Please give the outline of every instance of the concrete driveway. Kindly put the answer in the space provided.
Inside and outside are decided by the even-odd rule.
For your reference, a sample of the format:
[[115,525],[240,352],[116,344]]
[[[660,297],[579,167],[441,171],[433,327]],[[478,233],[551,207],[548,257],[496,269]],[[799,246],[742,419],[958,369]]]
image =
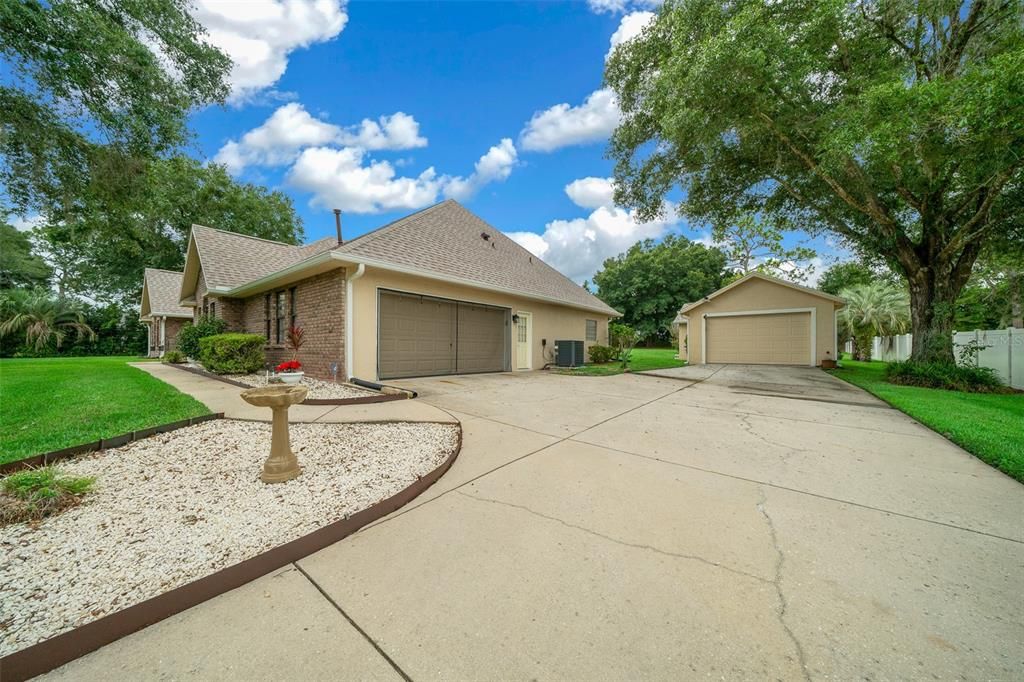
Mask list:
[[672,370],[665,376],[570,377],[540,373],[439,378],[406,382],[427,402],[450,412],[464,424],[464,450],[451,472],[412,505],[303,561],[111,645],[54,673],[77,679],[108,679],[111,672],[136,678],[482,679],[917,678],[1020,679],[1024,673],[1024,488],[880,401],[815,369],[726,366]]

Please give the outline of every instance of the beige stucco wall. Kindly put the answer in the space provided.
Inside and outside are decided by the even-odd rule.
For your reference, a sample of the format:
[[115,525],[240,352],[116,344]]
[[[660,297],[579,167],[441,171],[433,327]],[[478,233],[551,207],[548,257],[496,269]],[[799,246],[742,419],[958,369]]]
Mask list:
[[752,278],[707,302],[686,311],[689,322],[687,330],[689,359],[689,364],[703,364],[702,351],[703,315],[710,313],[816,308],[816,364],[820,365],[823,359],[835,359],[835,311],[839,304],[824,298],[763,279]]
[[[369,380],[377,380],[377,289],[388,289],[511,308],[513,314],[524,312],[532,313],[532,369],[540,369],[545,364],[553,361],[553,342],[557,339],[586,340],[586,319],[597,320],[597,342],[585,342],[588,347],[594,343],[607,344],[608,315],[535,301],[491,291],[375,269],[368,267],[363,276],[353,282],[352,299],[349,314],[353,316],[353,376]],[[516,363],[514,337],[509,340],[513,367]],[[547,347],[542,349],[542,338],[547,340]]]

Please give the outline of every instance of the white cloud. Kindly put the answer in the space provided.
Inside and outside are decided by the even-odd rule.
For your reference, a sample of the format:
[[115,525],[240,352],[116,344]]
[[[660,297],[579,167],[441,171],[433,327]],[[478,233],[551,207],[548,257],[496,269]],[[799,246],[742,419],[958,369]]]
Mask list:
[[592,12],[600,14],[605,13],[614,14],[626,11],[628,7],[655,8],[659,7],[663,4],[663,0],[587,0],[587,4]]
[[312,205],[327,208],[336,208],[355,213],[373,213],[399,209],[414,210],[435,202],[442,183],[432,166],[416,177],[396,177],[395,169],[389,162],[371,160],[364,165],[366,150],[354,147],[343,148],[313,147],[304,150],[288,173],[287,182],[298,189],[313,193]]
[[627,4],[628,0],[586,0],[590,10],[596,13],[616,13],[624,11]]
[[489,183],[503,181],[508,178],[517,161],[517,152],[511,139],[503,138],[498,145],[493,146],[476,162],[473,173],[467,178],[457,177],[444,179],[444,192],[446,196],[462,201],[469,198],[483,186]]
[[381,116],[376,122],[365,118],[359,125],[346,129],[313,117],[305,109],[302,104],[293,102],[279,107],[263,124],[245,133],[239,141],[229,141],[218,152],[213,161],[226,165],[232,174],[238,174],[248,165],[276,166],[289,164],[296,159],[302,149],[336,143],[372,150],[388,149],[397,150],[426,146],[427,140],[419,135],[419,124],[413,117],[402,112]]
[[280,107],[261,125],[245,133],[239,141],[230,141],[220,149],[213,161],[226,165],[231,173],[239,173],[248,165],[284,165],[294,160],[302,148],[330,143],[342,133],[341,128],[312,117],[300,103],[289,103]]
[[371,150],[399,150],[423,147],[427,146],[429,140],[419,135],[419,125],[413,116],[401,112],[397,112],[389,116],[380,116],[377,122],[366,118],[357,126],[341,132],[337,141],[349,146],[355,146]]
[[19,231],[23,232],[27,232],[45,223],[44,216],[37,214],[27,216],[9,215],[6,219],[9,224]]
[[565,187],[565,192],[574,203],[583,208],[593,209],[613,206],[614,183],[612,178],[585,177],[572,182]]
[[544,233],[514,232],[507,234],[522,246],[576,282],[591,278],[607,258],[618,255],[640,240],[663,238],[679,221],[675,206],[667,201],[664,206],[664,218],[646,222],[639,221],[634,212],[613,205],[613,178],[585,177],[566,184],[565,191],[572,201],[583,208],[595,209],[587,217],[568,220],[554,220],[546,224]]
[[341,33],[348,20],[344,0],[247,0],[243,2],[225,2],[221,0],[196,0],[192,15],[208,30],[208,41],[225,52],[234,62],[230,78],[233,101],[241,101],[276,83],[286,71],[289,55],[292,51],[332,39]]
[[622,19],[618,28],[611,36],[609,50],[605,58],[607,60],[618,46],[640,35],[643,30],[656,16],[654,13],[645,11],[638,11],[625,15]]
[[[520,147],[530,151],[550,152],[565,147],[607,140],[621,120],[621,113],[614,93],[607,87],[592,92],[579,106],[562,103],[534,113],[520,133]],[[656,16],[652,12],[636,11],[623,16],[618,27],[610,39],[606,60],[617,46],[639,35],[645,26]],[[610,6],[616,3],[601,1]]]
[[603,88],[590,94],[580,106],[572,106],[567,103],[561,103],[533,115],[520,134],[521,147],[528,150],[549,152],[564,147],[606,140],[620,121],[620,111],[615,97],[611,89]]

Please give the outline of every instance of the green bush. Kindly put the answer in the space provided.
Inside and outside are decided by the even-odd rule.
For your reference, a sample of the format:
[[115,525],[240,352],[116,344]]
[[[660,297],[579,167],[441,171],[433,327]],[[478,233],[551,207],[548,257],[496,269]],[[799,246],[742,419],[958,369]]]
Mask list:
[[588,350],[591,363],[600,364],[609,362],[616,358],[616,350],[610,346],[596,345],[591,345]]
[[204,314],[196,323],[186,323],[179,332],[177,338],[177,348],[187,356],[196,359],[200,357],[200,339],[224,333],[227,325],[224,320]]
[[895,384],[969,392],[996,393],[1011,391],[991,368],[966,366],[935,362],[928,363],[909,361],[888,363],[885,372],[885,380]]
[[66,508],[78,504],[83,496],[92,490],[95,479],[88,477],[77,477],[64,475],[60,470],[53,467],[35,468],[12,474],[4,478],[0,487],[0,525],[23,522],[34,521],[59,512]]
[[165,353],[161,360],[165,363],[178,364],[186,362],[186,356],[181,350],[170,350],[165,352]]
[[265,358],[264,351],[265,338],[259,334],[227,333],[201,338],[199,357],[205,369],[216,374],[246,374],[258,371],[264,367]]

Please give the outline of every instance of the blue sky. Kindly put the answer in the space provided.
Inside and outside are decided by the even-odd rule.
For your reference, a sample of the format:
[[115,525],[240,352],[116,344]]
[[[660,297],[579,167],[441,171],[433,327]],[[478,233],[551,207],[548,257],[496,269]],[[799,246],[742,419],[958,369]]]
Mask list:
[[345,237],[351,238],[419,208],[452,196],[575,280],[591,276],[603,260],[643,237],[659,238],[674,230],[694,239],[702,236],[679,218],[644,225],[610,201],[611,162],[604,158],[608,135],[619,115],[612,95],[601,87],[603,62],[613,42],[634,36],[651,17],[649,3],[632,0],[592,0],[588,2],[338,2],[334,0],[293,0],[238,3],[200,0],[195,15],[210,31],[210,39],[236,60],[231,105],[197,112],[192,121],[201,155],[227,164],[237,177],[280,189],[292,197],[310,240],[333,234],[333,206],[343,209]]

